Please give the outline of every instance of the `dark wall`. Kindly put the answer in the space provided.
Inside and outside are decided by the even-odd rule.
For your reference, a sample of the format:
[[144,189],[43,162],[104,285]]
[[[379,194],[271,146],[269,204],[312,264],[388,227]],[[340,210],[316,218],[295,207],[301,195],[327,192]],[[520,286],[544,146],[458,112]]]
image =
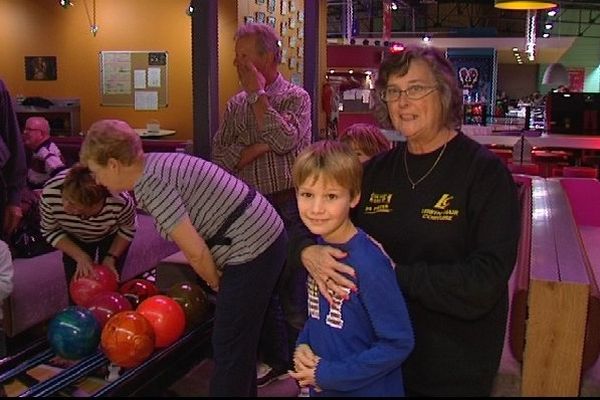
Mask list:
[[504,90],[510,99],[516,99],[528,96],[538,90],[537,87],[539,68],[539,64],[498,64],[497,83],[497,90],[499,91]]

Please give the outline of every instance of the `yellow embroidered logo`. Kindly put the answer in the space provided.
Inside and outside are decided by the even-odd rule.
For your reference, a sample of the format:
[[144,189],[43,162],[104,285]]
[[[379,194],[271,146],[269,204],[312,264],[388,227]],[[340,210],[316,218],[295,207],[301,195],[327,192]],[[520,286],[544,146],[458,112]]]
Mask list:
[[393,195],[389,193],[371,193],[368,204],[366,205],[364,210],[365,214],[388,213],[392,211],[391,207],[390,207]]
[[442,210],[446,209],[450,204],[450,201],[455,197],[448,195],[450,194],[443,194],[434,206],[434,208]]
[[455,198],[449,194],[443,194],[435,204],[432,208],[425,208],[421,209],[422,219],[425,219],[435,221],[452,221],[455,217],[459,215],[459,209],[450,209],[451,201]]

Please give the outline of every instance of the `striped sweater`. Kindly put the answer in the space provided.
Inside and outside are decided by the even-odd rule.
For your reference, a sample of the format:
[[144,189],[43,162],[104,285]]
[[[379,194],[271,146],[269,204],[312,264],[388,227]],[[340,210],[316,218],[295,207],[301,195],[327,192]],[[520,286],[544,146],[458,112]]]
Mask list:
[[41,232],[47,242],[54,246],[62,239],[67,236],[71,237],[86,243],[95,242],[116,233],[127,240],[132,241],[135,232],[136,222],[135,203],[129,194],[125,192],[112,195],[107,198],[103,207],[97,216],[83,217],[66,213],[62,201],[62,191],[65,177],[69,170],[63,170],[47,182],[43,189],[40,203],[41,221]]
[[[226,219],[243,200],[249,189],[246,184],[216,165],[200,158],[181,153],[147,153],[143,174],[134,187],[135,197],[139,206],[153,217],[161,235],[166,238],[182,218],[187,215],[201,237],[207,240],[215,234]],[[278,237],[283,229],[283,222],[275,210],[259,192],[238,219],[227,228],[224,235],[232,239],[231,245],[216,245],[210,249],[216,265],[221,269],[226,265],[241,264],[252,260],[266,250]]]

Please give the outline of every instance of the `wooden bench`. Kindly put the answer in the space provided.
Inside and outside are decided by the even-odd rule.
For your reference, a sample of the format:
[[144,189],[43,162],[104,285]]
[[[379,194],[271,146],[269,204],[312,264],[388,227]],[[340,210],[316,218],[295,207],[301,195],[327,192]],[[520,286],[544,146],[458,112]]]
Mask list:
[[528,300],[528,315],[523,356],[522,389],[522,396],[579,396],[588,310],[588,304],[591,282],[586,264],[586,258],[568,198],[558,180],[554,179],[533,181],[532,234],[529,293]]
[[594,178],[589,179],[564,178],[558,179],[570,202],[572,212],[578,228],[580,238],[586,258],[586,265],[590,279],[590,295],[588,305],[588,314],[585,339],[582,370],[584,374],[592,375],[596,380],[600,380],[600,366],[593,364],[598,364],[598,358],[600,354],[600,236],[600,182]]

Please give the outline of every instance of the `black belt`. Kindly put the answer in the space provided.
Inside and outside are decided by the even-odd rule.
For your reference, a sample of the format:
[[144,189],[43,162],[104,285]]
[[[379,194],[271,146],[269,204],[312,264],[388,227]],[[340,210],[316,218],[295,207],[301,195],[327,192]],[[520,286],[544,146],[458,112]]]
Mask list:
[[250,187],[245,197],[239,205],[235,208],[231,214],[229,214],[215,234],[212,237],[205,241],[208,247],[211,248],[216,245],[224,245],[228,246],[232,244],[232,239],[228,237],[223,236],[225,232],[243,213],[251,203],[254,199],[256,195],[256,190]]

